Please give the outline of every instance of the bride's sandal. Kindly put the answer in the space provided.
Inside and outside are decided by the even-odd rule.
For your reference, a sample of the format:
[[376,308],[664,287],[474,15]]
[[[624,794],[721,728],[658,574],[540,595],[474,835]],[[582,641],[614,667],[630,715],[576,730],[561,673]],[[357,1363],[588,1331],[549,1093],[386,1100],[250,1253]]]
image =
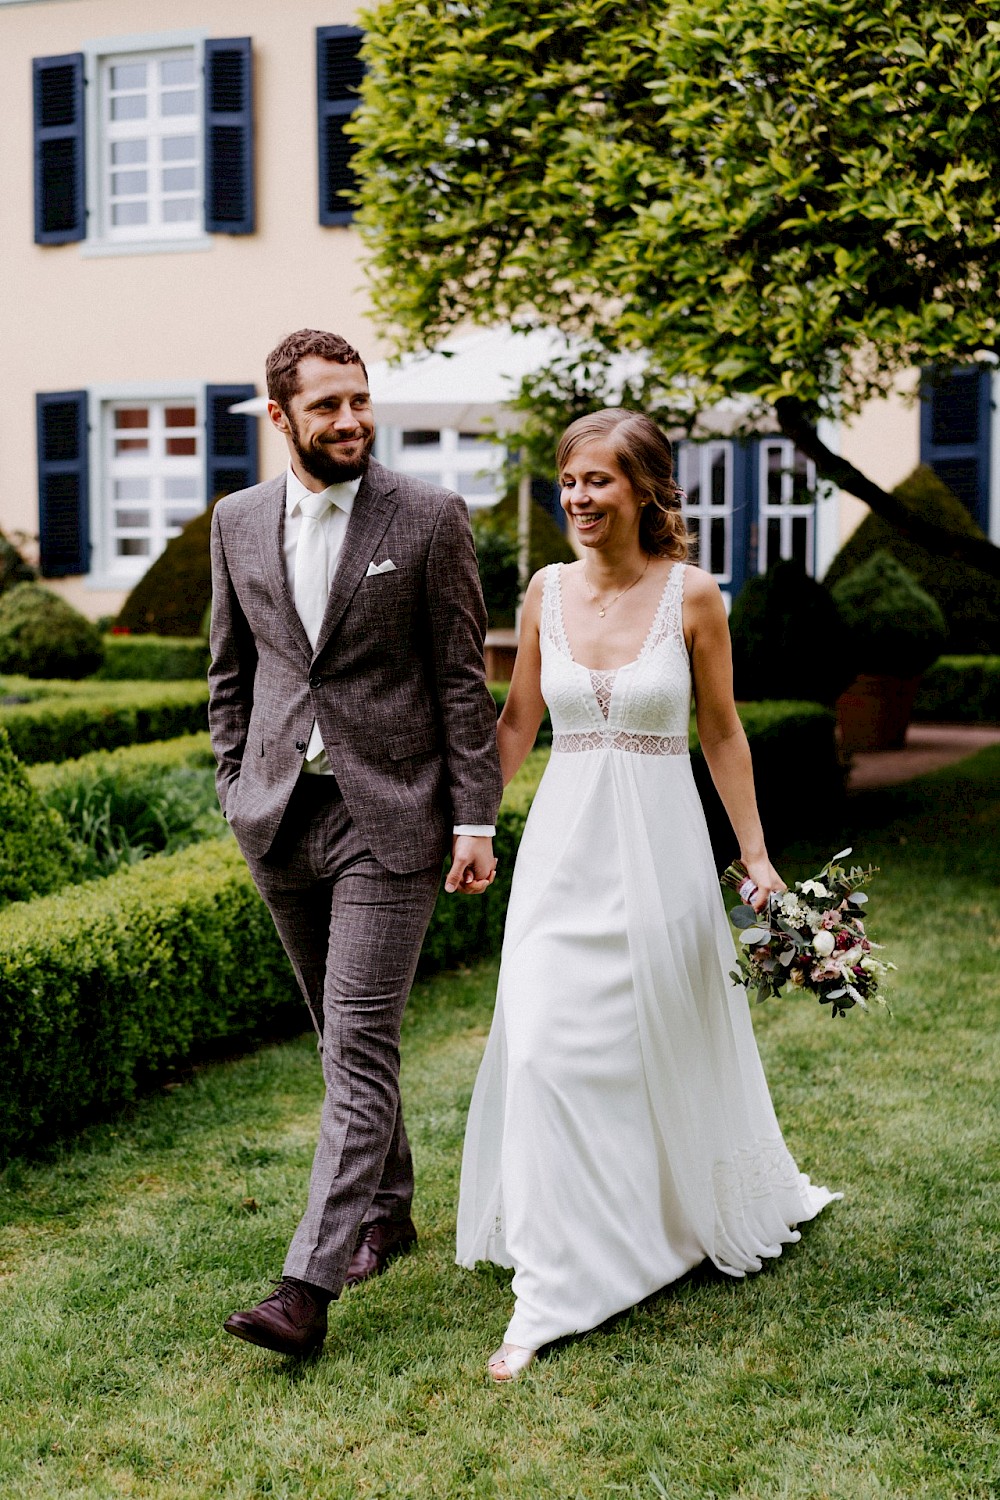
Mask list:
[[494,1382],[504,1383],[518,1378],[535,1358],[538,1350],[505,1343],[489,1359],[487,1369]]

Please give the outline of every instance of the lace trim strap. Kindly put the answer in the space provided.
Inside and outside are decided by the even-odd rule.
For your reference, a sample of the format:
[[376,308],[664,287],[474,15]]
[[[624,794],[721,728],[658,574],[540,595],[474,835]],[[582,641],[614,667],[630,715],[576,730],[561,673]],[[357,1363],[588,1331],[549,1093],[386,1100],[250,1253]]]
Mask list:
[[562,617],[559,571],[561,564],[553,563],[546,566],[543,583],[542,617],[541,624],[543,637],[547,639],[567,656],[571,657]]
[[674,562],[648,635],[639,656],[644,656],[666,640],[677,640],[684,647],[682,610],[686,565],[682,562]]
[[623,730],[595,730],[553,734],[552,751],[558,753],[573,753],[613,749],[630,753],[650,755],[688,755],[688,735],[664,736],[646,733],[635,733]]

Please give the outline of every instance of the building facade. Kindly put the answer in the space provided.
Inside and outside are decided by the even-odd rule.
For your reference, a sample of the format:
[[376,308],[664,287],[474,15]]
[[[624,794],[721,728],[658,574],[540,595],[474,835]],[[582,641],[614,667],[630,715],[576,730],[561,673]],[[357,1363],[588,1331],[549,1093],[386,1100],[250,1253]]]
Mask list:
[[[361,34],[354,0],[288,0],[283,4],[151,0],[141,8],[122,0],[0,0],[0,82],[7,107],[0,189],[5,284],[0,301],[0,331],[9,366],[6,400],[0,404],[0,527],[37,556],[51,585],[92,618],[115,613],[126,593],[182,525],[216,496],[283,468],[284,444],[260,418],[231,410],[262,390],[264,354],[284,333],[304,325],[336,329],[375,362],[384,352],[367,313],[362,246],[350,220],[351,148],[342,126],[356,104]],[[865,508],[816,484],[812,466],[781,437],[681,445],[678,462],[703,560],[729,595],[779,556],[796,556],[819,575]],[[824,436],[876,481],[892,486],[922,458],[934,463],[993,537],[1000,541],[1000,450],[993,376],[986,368],[964,373],[923,403],[892,397]],[[498,453],[476,432],[406,422],[404,415],[381,437],[386,460],[459,487],[473,506],[490,502],[498,486]]]

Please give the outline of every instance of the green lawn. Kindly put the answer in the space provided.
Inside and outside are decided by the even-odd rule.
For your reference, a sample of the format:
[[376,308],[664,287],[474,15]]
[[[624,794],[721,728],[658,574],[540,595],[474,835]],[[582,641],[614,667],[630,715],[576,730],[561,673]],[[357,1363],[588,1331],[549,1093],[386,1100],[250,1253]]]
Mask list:
[[[806,1170],[845,1193],[778,1262],[741,1284],[702,1270],[600,1331],[557,1348],[514,1387],[489,1385],[483,1363],[503,1332],[510,1301],[505,1273],[465,1273],[452,1265],[454,1202],[464,1114],[490,1014],[494,966],[439,978],[416,990],[405,1029],[405,1085],[418,1171],[419,1252],[332,1308],[331,1334],[320,1358],[299,1366],[227,1338],[219,1326],[227,1311],[256,1299],[279,1265],[304,1194],[321,1088],[314,1044],[306,1038],[200,1071],[43,1164],[11,1166],[0,1189],[0,1497],[27,1497],[442,1497],[647,1497],[651,1500],[994,1497],[1000,1487],[997,1272],[997,1009],[1000,944],[1000,751],[902,790],[854,801],[844,841],[884,870],[871,892],[877,932],[899,964],[892,1020],[855,1014],[835,1024],[801,999],[769,1003],[755,1012],[764,1059],[789,1145]],[[838,845],[790,850],[782,864],[787,876],[811,873]]]

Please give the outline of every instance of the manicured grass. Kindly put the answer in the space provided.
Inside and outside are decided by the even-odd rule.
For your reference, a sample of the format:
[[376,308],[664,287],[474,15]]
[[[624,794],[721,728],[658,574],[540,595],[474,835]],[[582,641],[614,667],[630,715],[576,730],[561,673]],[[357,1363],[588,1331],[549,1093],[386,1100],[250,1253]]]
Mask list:
[[[510,1302],[506,1273],[461,1271],[452,1264],[455,1191],[464,1115],[489,1019],[495,970],[487,965],[418,986],[407,1016],[404,1079],[418,1172],[419,1251],[335,1306],[323,1356],[299,1366],[228,1339],[219,1326],[228,1310],[257,1299],[280,1262],[304,1195],[321,1090],[315,1049],[308,1037],[201,1071],[41,1165],[14,1164],[0,1190],[0,1492],[6,1500],[215,1497],[495,1497],[499,1500],[618,1496],[676,1500],[877,1500],[993,1497],[999,1485],[996,1110],[1000,854],[999,751],[900,791],[854,800],[843,842],[883,867],[872,892],[876,931],[900,966],[892,1020],[856,1015],[835,1023],[798,998],[757,1008],[759,1040],[786,1138],[804,1170],[846,1193],[778,1261],[742,1283],[701,1270],[603,1329],[553,1350],[526,1379],[502,1390],[486,1383],[483,1361],[502,1333]],[[786,876],[812,873],[838,845],[798,846],[781,861]]]

